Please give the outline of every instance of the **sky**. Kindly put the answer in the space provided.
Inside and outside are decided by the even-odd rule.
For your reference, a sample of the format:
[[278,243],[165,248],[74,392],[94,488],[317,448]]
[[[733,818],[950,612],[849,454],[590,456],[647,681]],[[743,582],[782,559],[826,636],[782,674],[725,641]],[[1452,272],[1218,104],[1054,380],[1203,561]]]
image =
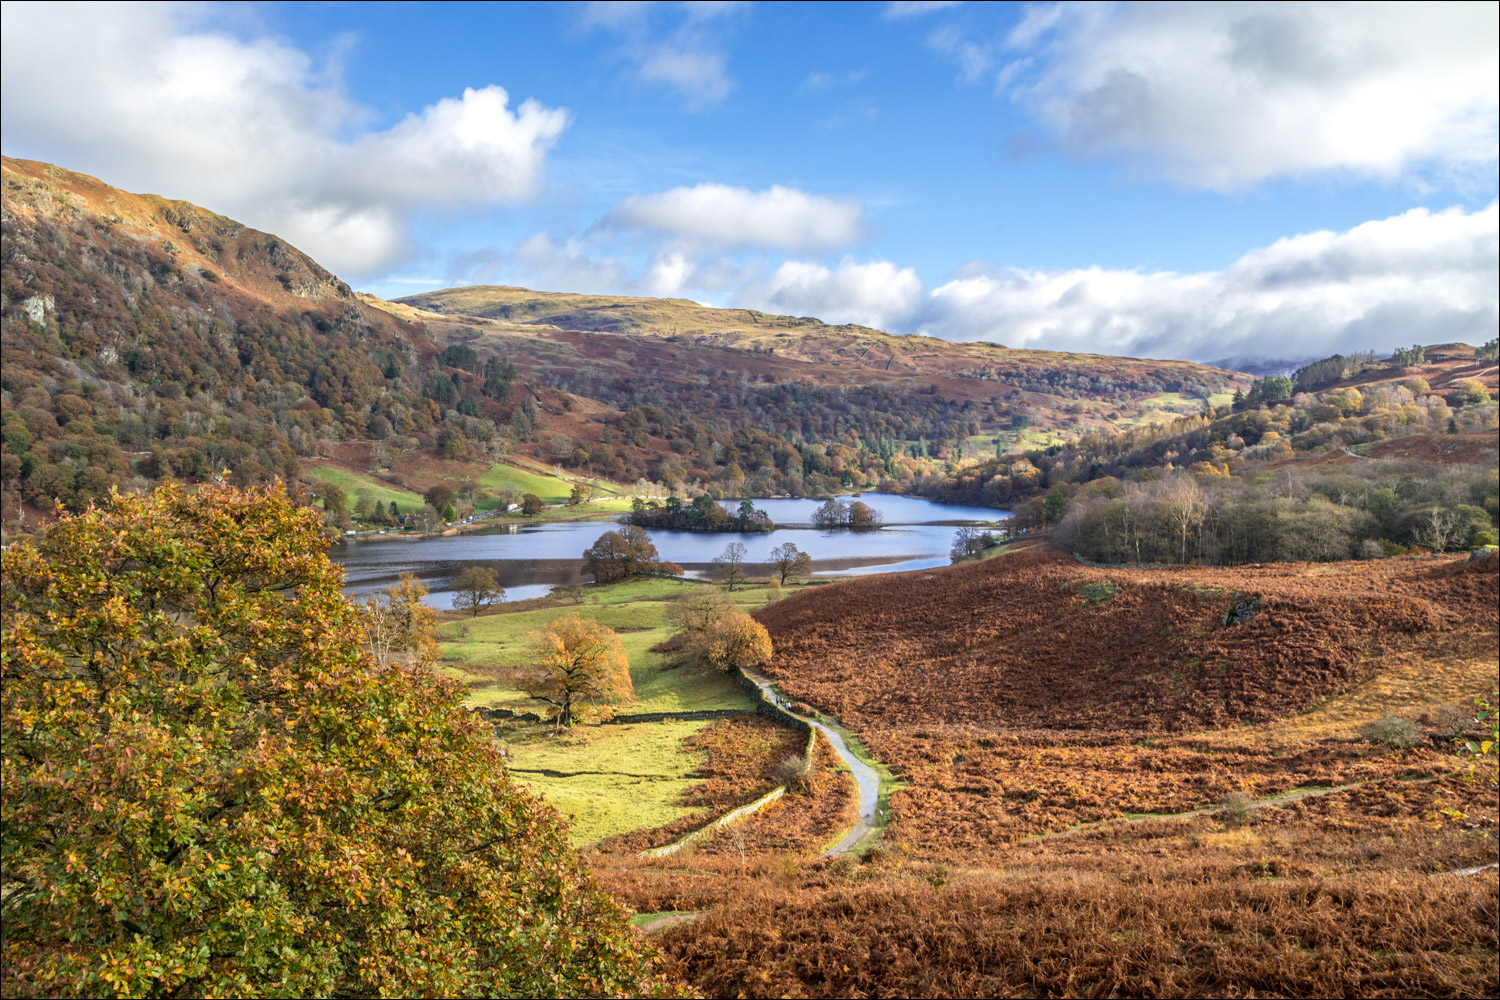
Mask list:
[[0,36],[0,146],[6,155],[49,161],[129,190],[186,199],[287,238],[359,289],[390,298],[464,284],[506,284],[555,291],[671,296],[958,340],[986,340],[1022,347],[1208,361],[1300,360],[1402,344],[1490,340],[1499,324],[1500,5],[1478,4],[1000,4],[928,3],[90,4],[4,2]]

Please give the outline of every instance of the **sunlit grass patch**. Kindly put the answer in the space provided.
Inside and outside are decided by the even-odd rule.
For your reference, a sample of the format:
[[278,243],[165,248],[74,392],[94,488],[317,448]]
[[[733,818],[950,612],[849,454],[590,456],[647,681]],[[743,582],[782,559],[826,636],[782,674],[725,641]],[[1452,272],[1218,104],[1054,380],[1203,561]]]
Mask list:
[[706,762],[706,755],[683,746],[683,740],[710,726],[710,721],[576,727],[556,735],[548,727],[537,727],[515,738],[510,742],[512,775],[545,798],[566,817],[576,844],[591,844],[609,835],[664,826],[698,810],[679,804],[685,792],[700,780],[689,776]]
[[321,481],[336,484],[345,491],[351,508],[360,494],[367,490],[373,500],[388,507],[393,500],[403,513],[415,513],[422,509],[425,502],[421,496],[412,492],[394,488],[375,479],[338,466],[324,465],[304,465],[303,470],[306,475]]

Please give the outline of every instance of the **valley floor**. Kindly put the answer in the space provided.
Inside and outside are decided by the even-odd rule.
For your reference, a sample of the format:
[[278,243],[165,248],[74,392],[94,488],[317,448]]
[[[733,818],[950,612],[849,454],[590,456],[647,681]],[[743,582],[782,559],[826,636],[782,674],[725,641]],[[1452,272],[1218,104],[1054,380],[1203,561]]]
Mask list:
[[[1025,551],[951,569],[801,588],[772,605],[759,587],[733,595],[769,626],[778,651],[772,670],[788,697],[837,714],[892,776],[880,809],[889,826],[848,855],[820,856],[856,819],[853,784],[825,745],[807,788],[667,858],[640,857],[779,784],[803,737],[761,718],[691,719],[688,712],[749,707],[747,694],[723,674],[693,674],[651,648],[665,638],[667,602],[700,584],[664,580],[589,589],[581,606],[548,603],[445,625],[444,668],[470,685],[474,702],[522,713],[528,706],[506,681],[527,630],[576,608],[625,634],[640,701],[622,712],[677,711],[675,720],[593,726],[555,737],[548,726],[499,720],[517,773],[571,816],[602,883],[637,913],[672,972],[710,996],[1492,996],[1498,985],[1495,758],[1468,767],[1451,740],[1477,735],[1473,699],[1493,698],[1500,637],[1495,561],[1414,560],[1245,569],[1219,581],[1211,570],[1102,571]],[[1415,745],[1395,749],[1360,737],[1388,715],[1410,719]],[[1250,596],[1258,610],[1246,625],[1225,624],[1223,609]]]

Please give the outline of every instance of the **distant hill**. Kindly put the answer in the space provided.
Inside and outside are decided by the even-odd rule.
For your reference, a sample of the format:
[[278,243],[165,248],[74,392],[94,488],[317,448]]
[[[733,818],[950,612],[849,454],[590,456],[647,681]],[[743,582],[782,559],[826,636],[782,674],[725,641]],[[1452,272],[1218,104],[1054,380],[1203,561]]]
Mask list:
[[529,469],[687,493],[812,495],[872,487],[899,490],[979,457],[1193,414],[1251,384],[1247,376],[1198,364],[1009,349],[995,344],[962,344],[744,310],[714,309],[683,300],[577,295],[491,287],[453,289],[389,302],[358,293],[286,241],[184,201],[126,192],[54,165],[6,158],[3,165],[4,264],[0,316],[4,353],[2,521],[34,520],[58,501],[80,508],[115,486],[140,489],[166,478],[195,481],[221,475],[246,484],[274,477],[350,483],[376,495],[448,485],[465,501],[479,502]]
[[897,335],[855,324],[831,325],[815,318],[774,315],[752,310],[708,307],[689,300],[539,292],[508,286],[470,286],[405,297],[396,301],[419,312],[404,315],[431,321],[436,317],[491,320],[490,330],[524,333],[551,330],[657,338],[676,344],[728,348],[812,364],[858,370],[861,381],[922,375],[979,380],[1037,392],[1121,402],[1166,391],[1205,396],[1244,384],[1243,374],[1188,362],[1143,360],[1110,356],[1013,349],[989,342],[951,342],[923,336]]

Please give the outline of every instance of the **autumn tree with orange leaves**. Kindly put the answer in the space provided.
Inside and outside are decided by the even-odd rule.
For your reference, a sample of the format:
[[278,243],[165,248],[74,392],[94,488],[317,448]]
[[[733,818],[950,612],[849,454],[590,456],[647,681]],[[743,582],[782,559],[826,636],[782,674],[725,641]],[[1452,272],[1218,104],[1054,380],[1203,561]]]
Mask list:
[[574,855],[556,813],[512,783],[488,727],[461,708],[462,688],[433,674],[419,658],[370,656],[364,614],[341,595],[341,574],[325,557],[318,510],[293,506],[279,487],[251,490],[204,486],[195,494],[166,486],[150,497],[114,496],[101,508],[62,518],[3,555],[3,717],[0,806],[3,811],[3,993],[7,996],[302,996],[477,995],[608,996],[673,992],[650,972],[648,949]]
[[593,620],[582,618],[576,613],[551,623],[530,636],[531,665],[521,680],[522,687],[530,696],[555,707],[557,727],[571,727],[584,707],[601,708],[635,699],[627,656],[619,637],[615,632]]

